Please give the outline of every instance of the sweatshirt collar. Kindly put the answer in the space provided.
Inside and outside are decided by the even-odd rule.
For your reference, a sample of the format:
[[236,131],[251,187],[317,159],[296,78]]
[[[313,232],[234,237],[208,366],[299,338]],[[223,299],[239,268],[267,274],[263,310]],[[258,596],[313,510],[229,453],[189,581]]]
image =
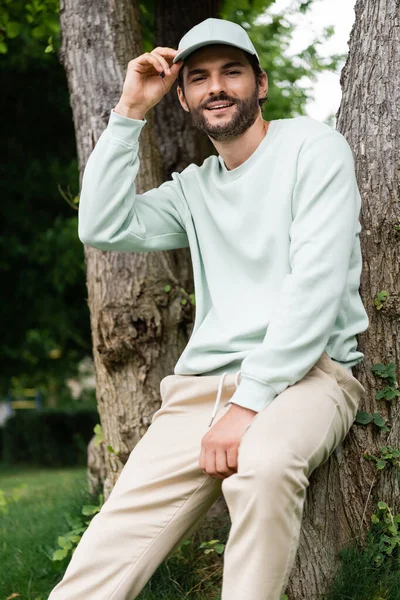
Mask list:
[[276,126],[277,120],[271,120],[266,134],[254,152],[249,157],[249,158],[236,168],[228,170],[221,155],[218,155],[219,167],[219,172],[220,176],[227,180],[235,179],[243,174],[250,169],[264,152],[267,146],[270,145]]

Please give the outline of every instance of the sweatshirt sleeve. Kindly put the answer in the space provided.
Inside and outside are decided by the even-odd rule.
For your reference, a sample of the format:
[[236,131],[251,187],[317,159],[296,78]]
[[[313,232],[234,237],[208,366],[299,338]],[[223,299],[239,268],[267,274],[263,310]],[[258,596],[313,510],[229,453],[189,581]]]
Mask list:
[[242,361],[240,384],[231,398],[231,402],[259,412],[271,403],[277,395],[304,377],[324,352],[340,309],[341,299],[345,290],[352,250],[355,238],[361,204],[361,199],[356,180],[354,160],[351,148],[343,135],[332,129],[307,139],[303,144],[298,156],[297,177],[292,196],[292,221],[290,229],[290,262],[291,272],[286,275],[277,296],[275,309],[268,324],[263,342],[251,350]]
[[139,136],[147,121],[125,117],[112,110],[107,127],[100,137],[88,160],[83,174],[78,213],[78,236],[83,243],[101,250],[132,251],[145,252],[188,247],[189,243],[186,233],[185,224],[189,216],[189,211],[181,186],[178,173],[172,173],[172,181],[167,181],[158,187],[141,194],[136,194],[135,179],[139,170]]

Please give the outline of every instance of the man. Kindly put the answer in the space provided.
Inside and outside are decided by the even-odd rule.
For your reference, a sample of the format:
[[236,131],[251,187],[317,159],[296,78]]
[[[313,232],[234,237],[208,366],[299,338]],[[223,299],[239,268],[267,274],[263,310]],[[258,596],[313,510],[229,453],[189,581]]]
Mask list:
[[[87,529],[62,580],[50,595],[50,600],[134,600],[159,565],[195,528],[222,491],[227,502],[232,524],[224,555],[222,600],[278,600],[286,587],[297,550],[306,491],[312,470],[324,463],[348,433],[365,390],[350,369],[364,358],[354,337],[368,328],[368,318],[359,294],[361,263],[359,210],[362,202],[357,186],[352,152],[343,135],[324,124],[304,116],[267,122],[262,118],[261,107],[268,89],[267,76],[258,63],[258,56],[244,28],[228,21],[210,18],[190,30],[182,39],[177,50],[159,47],[130,61],[120,99],[85,168],[79,209],[79,237],[85,243],[102,250],[145,252],[190,247],[196,292],[196,317],[192,335],[172,374],[160,381],[162,406],[154,415],[150,427],[134,449],[106,503]],[[182,108],[190,113],[194,123],[209,136],[219,155],[208,157],[200,167],[192,164],[157,188],[138,195],[135,190],[141,129],[146,125],[145,115],[169,90],[179,75],[177,92]]]

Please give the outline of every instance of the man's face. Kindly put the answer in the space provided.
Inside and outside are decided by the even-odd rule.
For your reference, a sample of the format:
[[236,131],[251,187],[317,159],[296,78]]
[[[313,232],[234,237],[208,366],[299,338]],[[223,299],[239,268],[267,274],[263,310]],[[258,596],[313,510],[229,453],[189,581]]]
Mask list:
[[[259,88],[252,68],[245,56],[243,51],[235,47],[219,44],[206,46],[194,52],[187,57],[182,68],[183,72],[184,94],[178,86],[178,94],[182,107],[190,112],[194,125],[216,141],[232,139],[243,133],[253,124],[260,112],[258,99],[264,95],[267,83],[266,74],[264,78],[264,86]],[[224,104],[224,108],[216,109],[212,107]]]

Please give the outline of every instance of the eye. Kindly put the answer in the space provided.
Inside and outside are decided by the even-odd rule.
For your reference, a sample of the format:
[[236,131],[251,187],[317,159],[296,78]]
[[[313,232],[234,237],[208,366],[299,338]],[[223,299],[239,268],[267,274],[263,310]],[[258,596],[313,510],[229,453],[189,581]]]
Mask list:
[[[234,74],[240,74],[240,71],[234,70],[230,70],[232,71],[226,72],[227,75]],[[192,78],[192,82],[195,82],[200,81],[205,78],[203,77],[205,76],[200,76],[193,79]]]

